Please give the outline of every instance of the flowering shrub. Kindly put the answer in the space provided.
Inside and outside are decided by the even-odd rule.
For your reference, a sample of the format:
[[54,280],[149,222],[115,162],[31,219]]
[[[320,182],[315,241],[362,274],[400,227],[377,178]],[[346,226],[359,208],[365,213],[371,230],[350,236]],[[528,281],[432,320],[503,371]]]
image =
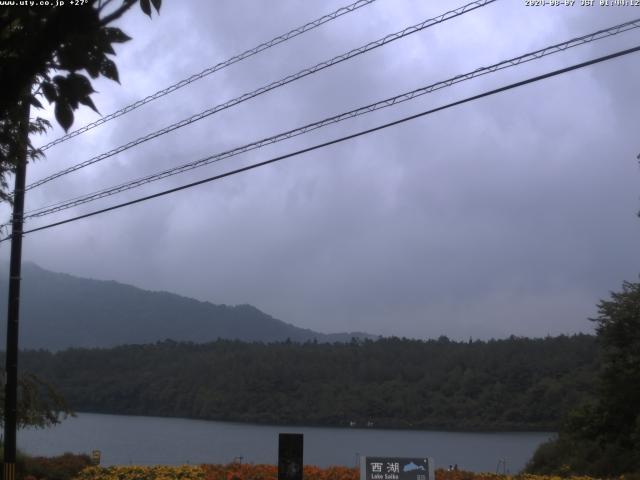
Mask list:
[[77,480],[204,480],[205,476],[204,469],[199,466],[127,466],[95,467],[85,468],[79,475],[74,478]]
[[436,470],[435,475],[436,480],[595,480],[589,477],[582,477],[576,476],[568,477],[548,476],[524,474],[516,475],[507,475],[492,473],[477,473],[458,470],[454,471]]
[[38,457],[24,456],[20,460],[17,471],[18,477],[27,480],[38,480],[42,479],[53,480],[70,480],[92,463],[88,455],[78,455],[67,453],[62,455],[54,457]]
[[[177,467],[161,466],[144,467],[140,466],[94,467],[85,468],[74,480],[277,480],[277,466],[260,464],[241,464],[233,463],[226,465],[181,466]],[[530,475],[526,474],[513,476],[490,473],[477,473],[462,471],[454,471],[436,470],[435,474],[436,480],[595,480],[588,477],[568,477],[564,478],[551,476]],[[313,466],[304,466],[304,480],[359,480],[359,468],[354,468],[337,466],[324,468]]]
[[[203,465],[206,480],[277,480],[278,472],[277,466],[274,465],[230,464],[228,465]],[[326,468],[321,468],[314,466],[304,466],[304,480],[358,480],[359,474],[359,470],[354,468],[334,466]]]
[[203,465],[202,468],[205,473],[205,480],[277,480],[277,466],[260,464],[255,465],[251,464],[241,464],[233,463],[228,465]]

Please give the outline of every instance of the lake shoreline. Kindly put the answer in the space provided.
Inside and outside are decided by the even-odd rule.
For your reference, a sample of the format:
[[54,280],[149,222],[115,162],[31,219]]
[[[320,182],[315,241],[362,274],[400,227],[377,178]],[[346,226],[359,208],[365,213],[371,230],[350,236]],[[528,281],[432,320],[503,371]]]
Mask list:
[[235,419],[228,419],[224,417],[213,418],[195,417],[179,417],[167,415],[136,413],[108,412],[76,410],[75,413],[82,414],[92,414],[118,416],[185,420],[216,422],[236,425],[290,428],[305,428],[303,427],[333,429],[356,430],[405,431],[428,432],[457,433],[499,434],[504,433],[538,433],[545,434],[557,432],[557,426],[550,426],[510,428],[499,426],[492,428],[484,426],[444,426],[440,425],[424,426],[380,425],[375,423],[371,426],[359,425],[330,424],[326,423],[319,424],[309,423],[287,423],[251,421],[246,421]]
[[506,459],[509,469],[513,472],[523,469],[537,447],[556,434],[549,432],[496,432],[486,433],[380,429],[376,428],[342,428],[280,425],[274,426],[165,417],[111,415],[79,412],[76,417],[71,417],[48,429],[25,429],[18,432],[18,448],[27,454],[35,456],[56,456],[66,452],[89,453],[95,450],[101,451],[102,465],[150,465],[227,464],[241,457],[243,463],[277,464],[279,433],[300,433],[304,435],[304,464],[326,467],[333,465],[354,466],[362,456],[434,457],[437,466],[459,465],[461,469],[476,471],[494,471],[498,462]]

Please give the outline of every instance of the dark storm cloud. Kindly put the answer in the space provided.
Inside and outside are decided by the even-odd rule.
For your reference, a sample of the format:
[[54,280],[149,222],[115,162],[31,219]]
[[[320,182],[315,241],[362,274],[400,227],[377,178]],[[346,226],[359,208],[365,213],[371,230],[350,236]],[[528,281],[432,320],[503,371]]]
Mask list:
[[[26,237],[25,256],[47,268],[176,292],[219,303],[250,303],[283,320],[320,331],[365,330],[374,333],[429,337],[445,334],[460,338],[590,331],[595,302],[626,279],[637,279],[639,225],[634,213],[638,210],[637,117],[640,109],[638,56],[631,56],[460,107],[301,157],[120,211]],[[332,68],[143,145],[30,193],[29,205],[35,206],[117,183],[225,149],[629,19],[637,9],[528,8],[518,1],[502,1]],[[215,2],[167,2],[161,15],[150,22],[137,13],[129,16],[123,26],[135,39],[118,51],[122,87],[100,82],[98,104],[104,114],[339,6],[341,2]],[[450,2],[382,1],[219,73],[52,150],[47,160],[31,167],[33,180],[372,40],[453,8]],[[131,198],[333,138],[530,76],[639,43],[639,32],[630,33],[437,92],[416,101],[335,126],[123,195]],[[81,120],[95,118],[87,111]]]

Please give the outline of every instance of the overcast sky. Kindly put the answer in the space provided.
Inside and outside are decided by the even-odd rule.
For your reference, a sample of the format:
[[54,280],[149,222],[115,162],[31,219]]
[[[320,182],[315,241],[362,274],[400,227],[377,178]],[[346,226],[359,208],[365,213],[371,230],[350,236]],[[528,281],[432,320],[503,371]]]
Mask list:
[[[375,334],[428,338],[444,334],[457,339],[591,332],[596,302],[621,287],[623,280],[637,281],[640,270],[640,171],[636,157],[640,151],[640,52],[622,58],[471,103],[282,162],[131,207],[26,236],[23,257],[51,270],[172,292],[216,303],[253,305],[286,322],[324,332],[360,330]],[[523,0],[501,0],[266,94],[27,193],[27,209],[62,200],[208,155],[640,16],[639,7],[528,7]],[[95,103],[104,115],[347,3],[340,1],[164,0],[161,15],[150,20],[136,9],[120,25],[134,39],[116,50],[121,86],[107,80],[95,82]],[[371,5],[217,73],[50,150],[45,160],[29,166],[30,182],[341,53],[464,4],[447,0],[378,0]],[[403,104],[62,213],[28,223],[33,227],[178,185],[396,119],[554,69],[640,44],[639,29],[435,92]],[[77,114],[74,129],[99,117],[85,108]],[[38,145],[63,134],[57,126]],[[0,255],[8,257],[8,243],[1,244]]]

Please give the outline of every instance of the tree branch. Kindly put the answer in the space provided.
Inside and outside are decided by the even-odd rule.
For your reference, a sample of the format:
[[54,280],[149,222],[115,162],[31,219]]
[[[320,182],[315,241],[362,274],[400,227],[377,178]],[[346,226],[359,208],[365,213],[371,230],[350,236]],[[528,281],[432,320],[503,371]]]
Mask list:
[[107,25],[115,20],[119,18],[135,4],[137,0],[124,0],[123,5],[107,16],[100,20],[100,25],[103,26]]
[[101,12],[114,0],[99,0],[98,9],[99,12]]

